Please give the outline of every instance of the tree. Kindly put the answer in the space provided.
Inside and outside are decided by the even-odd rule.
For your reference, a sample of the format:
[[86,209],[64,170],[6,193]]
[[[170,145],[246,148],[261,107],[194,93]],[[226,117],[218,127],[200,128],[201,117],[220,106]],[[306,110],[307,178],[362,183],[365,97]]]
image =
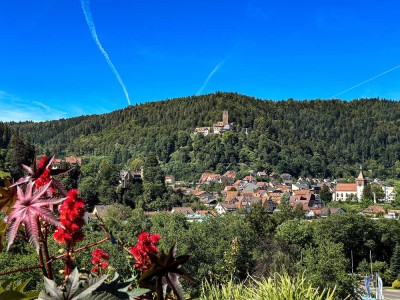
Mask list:
[[292,220],[289,220],[280,225],[277,231],[277,236],[283,239],[290,245],[294,245],[297,250],[303,249],[312,244],[312,231],[310,226],[308,222],[301,221],[296,219]]
[[155,153],[151,152],[152,153],[149,153],[145,161],[143,175],[143,181],[146,183],[160,184],[164,184],[164,175],[162,170],[156,157]]
[[332,201],[332,193],[330,191],[329,187],[327,185],[323,185],[322,189],[321,187],[320,195],[321,201],[325,202],[323,203],[328,203]]
[[343,254],[343,244],[339,243],[335,243],[328,241],[322,241],[317,247],[309,248],[305,251],[304,255],[303,264],[305,272],[310,276],[311,280],[314,284],[322,289],[327,288],[332,290],[336,288],[335,295],[339,299],[346,299],[348,296],[353,294],[354,289],[353,280],[347,272],[347,268],[350,263]]
[[394,206],[398,208],[400,208],[400,181],[398,180],[397,179],[394,183],[394,191],[395,195],[393,205]]
[[267,236],[269,236],[275,231],[276,227],[276,222],[269,213],[268,209],[261,205],[261,203],[257,203],[253,205],[250,211],[246,216],[246,218],[251,226],[253,231],[256,233],[258,238],[261,239]]
[[86,176],[79,182],[78,186],[81,196],[86,200],[86,204],[88,207],[92,207],[97,204],[99,203],[99,196],[97,190],[97,186],[98,188],[95,178],[94,178],[90,176]]
[[12,136],[8,147],[6,159],[8,167],[13,177],[22,177],[23,173],[22,164],[28,165],[32,165],[34,159],[35,151],[34,147],[27,140],[20,137],[19,132],[15,131]]
[[393,256],[392,257],[390,261],[390,268],[392,276],[392,281],[394,281],[396,279],[400,279],[400,244],[397,244],[394,250]]
[[373,198],[377,203],[379,199],[380,200],[385,198],[385,194],[382,188],[379,184],[373,183],[371,185],[371,192],[373,196]]
[[[149,209],[156,210],[163,209],[163,204],[161,200],[163,197],[163,195],[166,191],[164,178],[164,174],[162,170],[154,153],[150,153],[147,157],[144,165],[143,176],[143,194],[144,208]],[[158,198],[160,200],[152,206],[152,202],[155,202]]]

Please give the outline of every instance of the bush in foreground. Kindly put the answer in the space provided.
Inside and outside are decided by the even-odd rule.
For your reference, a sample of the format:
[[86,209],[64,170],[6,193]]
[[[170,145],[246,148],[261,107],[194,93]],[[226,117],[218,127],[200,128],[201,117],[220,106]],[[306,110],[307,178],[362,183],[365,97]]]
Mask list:
[[318,288],[314,288],[304,274],[295,277],[291,277],[287,274],[275,274],[271,277],[258,280],[250,277],[245,283],[240,283],[236,284],[231,280],[222,286],[209,283],[209,282],[204,283],[202,287],[202,294],[199,300],[216,300],[231,299],[240,300],[251,299],[256,300],[260,299],[277,300],[330,300],[334,299],[334,290],[319,290]]

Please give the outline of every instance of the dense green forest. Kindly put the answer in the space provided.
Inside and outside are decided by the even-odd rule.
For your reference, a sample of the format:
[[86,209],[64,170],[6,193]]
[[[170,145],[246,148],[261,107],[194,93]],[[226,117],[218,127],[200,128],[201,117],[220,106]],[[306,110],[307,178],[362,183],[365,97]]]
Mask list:
[[[399,129],[400,117],[400,102],[376,99],[364,99],[351,101],[329,100],[293,101],[270,101],[257,99],[233,93],[218,92],[210,95],[188,97],[136,105],[104,115],[95,115],[37,123],[32,122],[6,123],[13,130],[18,130],[21,136],[27,139],[35,145],[37,154],[47,153],[59,156],[74,155],[86,157],[95,156],[108,156],[113,164],[126,164],[130,159],[139,158],[144,159],[149,152],[155,153],[165,173],[175,175],[177,180],[196,180],[203,171],[224,172],[227,168],[239,170],[243,166],[254,169],[289,173],[296,176],[323,176],[344,177],[354,175],[360,164],[364,165],[366,170],[371,170],[371,177],[394,178],[400,176],[400,133]],[[193,135],[195,127],[209,126],[222,119],[222,110],[229,110],[229,121],[234,123],[236,131],[218,135]],[[0,147],[6,148],[4,138],[0,143]]]

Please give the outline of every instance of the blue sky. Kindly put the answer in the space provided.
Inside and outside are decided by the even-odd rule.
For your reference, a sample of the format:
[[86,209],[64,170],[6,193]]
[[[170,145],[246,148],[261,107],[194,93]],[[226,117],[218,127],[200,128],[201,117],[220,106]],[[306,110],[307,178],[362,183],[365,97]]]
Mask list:
[[[215,0],[189,1],[173,0],[169,1],[94,0],[85,2],[90,11],[99,40],[123,82],[132,104],[221,91],[235,92],[264,99],[328,99],[334,97],[347,100],[364,97],[377,97],[400,100],[400,0],[373,1],[286,1]],[[0,121],[34,120],[38,121],[72,117],[81,115],[106,113],[128,106],[128,100],[119,81],[94,40],[85,18],[80,0],[1,0],[0,5]]]

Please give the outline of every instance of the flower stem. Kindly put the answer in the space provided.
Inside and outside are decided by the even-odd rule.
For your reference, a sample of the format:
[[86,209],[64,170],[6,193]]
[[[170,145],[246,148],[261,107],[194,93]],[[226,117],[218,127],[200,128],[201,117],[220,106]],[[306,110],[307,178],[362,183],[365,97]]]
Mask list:
[[49,254],[47,241],[48,235],[47,224],[45,224],[44,228],[44,232],[43,247],[46,263],[47,270],[49,279],[53,279],[52,268]]
[[14,273],[19,272],[35,269],[43,269],[43,266],[41,265],[34,265],[36,266],[31,266],[17,269],[11,270],[6,272],[0,273],[0,276],[2,276]]

